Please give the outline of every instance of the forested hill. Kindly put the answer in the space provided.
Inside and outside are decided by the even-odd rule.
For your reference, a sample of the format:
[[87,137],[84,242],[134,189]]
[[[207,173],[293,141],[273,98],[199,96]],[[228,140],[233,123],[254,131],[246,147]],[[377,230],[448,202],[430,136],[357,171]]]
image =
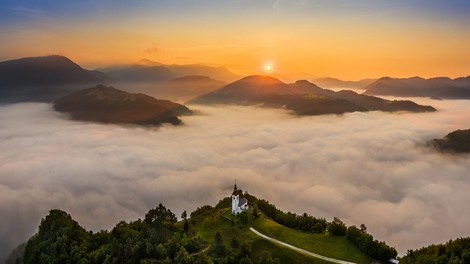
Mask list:
[[228,197],[221,200],[215,207],[207,205],[196,209],[188,216],[185,210],[181,216],[179,223],[174,213],[161,204],[147,212],[144,218],[129,222],[120,221],[111,231],[92,232],[83,228],[68,213],[55,208],[42,220],[37,233],[28,240],[26,245],[13,252],[7,263],[287,263],[329,263],[324,260],[314,258],[277,245],[255,235],[249,230],[251,226],[266,235],[312,252],[333,258],[358,263],[369,263],[379,260],[384,261],[396,257],[397,252],[383,242],[376,241],[367,232],[365,226],[358,228],[354,226],[347,227],[340,219],[336,218],[331,222],[306,214],[299,215],[281,211],[267,201],[245,193],[243,197],[248,199],[252,208],[236,216],[232,216],[229,209],[231,201]]
[[470,237],[465,238],[460,238],[455,240],[451,240],[443,244],[432,245],[415,250],[408,250],[407,254],[400,260],[401,264],[429,263],[435,263],[458,264],[470,264]]

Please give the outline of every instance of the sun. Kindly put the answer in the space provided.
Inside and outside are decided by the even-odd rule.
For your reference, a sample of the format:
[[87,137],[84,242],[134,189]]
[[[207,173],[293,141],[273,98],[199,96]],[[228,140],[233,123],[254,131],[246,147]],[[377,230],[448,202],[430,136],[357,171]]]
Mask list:
[[266,72],[270,73],[271,72],[273,71],[273,66],[272,65],[268,63],[269,64],[265,64],[264,68]]

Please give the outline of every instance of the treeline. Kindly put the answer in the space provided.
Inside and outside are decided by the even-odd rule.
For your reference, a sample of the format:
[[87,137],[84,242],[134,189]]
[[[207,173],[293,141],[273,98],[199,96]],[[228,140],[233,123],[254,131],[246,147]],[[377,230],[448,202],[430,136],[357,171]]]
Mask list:
[[355,226],[351,226],[347,228],[346,235],[347,239],[355,244],[364,252],[370,256],[381,261],[385,262],[397,256],[397,251],[392,247],[388,246],[385,242],[379,241],[374,239],[373,236],[361,230]]
[[339,218],[335,217],[332,222],[328,222],[323,218],[317,218],[305,213],[301,215],[289,212],[286,213],[277,208],[265,200],[258,200],[257,203],[258,208],[275,221],[285,226],[299,230],[316,233],[322,233],[326,231],[333,235],[342,236],[346,236],[348,240],[357,245],[363,252],[376,259],[383,261],[387,261],[392,258],[396,258],[397,252],[394,248],[389,246],[384,242],[374,240],[373,236],[365,232],[365,230],[361,230],[354,226],[347,227]]
[[399,260],[401,264],[421,264],[430,263],[463,264],[470,264],[470,237],[447,241],[445,244],[432,245],[415,250],[408,250],[407,254]]
[[[295,229],[304,231],[317,233],[321,233],[325,232],[327,227],[328,223],[325,219],[321,218],[316,218],[306,213],[299,215],[295,213],[288,212],[286,213],[279,209],[274,205],[263,199],[259,199],[256,197],[246,192],[243,195],[244,198],[248,200],[249,204],[255,206],[267,216],[274,220],[276,222],[282,225]],[[231,207],[231,197],[226,197],[218,202],[215,208],[220,209],[224,208]],[[202,210],[208,208],[201,207],[196,210],[198,214],[204,211]]]
[[38,233],[28,240],[26,245],[23,259],[19,259],[16,263],[176,263],[191,263],[184,260],[191,259],[189,254],[200,250],[203,243],[196,238],[192,238],[183,231],[176,227],[176,216],[160,203],[156,208],[150,210],[145,216],[144,220],[139,220],[128,223],[123,221],[119,223],[110,231],[102,231],[95,233],[86,230],[82,227],[66,212],[56,209],[51,211],[41,222]]
[[276,206],[263,199],[259,199],[256,204],[259,209],[266,215],[278,223],[285,226],[295,229],[309,232],[318,233],[322,233],[326,230],[328,223],[324,218],[316,218],[306,213],[299,215],[294,213],[288,212],[286,213],[275,207]]
[[[198,237],[194,237],[194,230],[185,226],[193,219],[186,219],[186,212],[183,212],[182,217],[185,224],[183,229],[179,223],[178,225],[176,215],[160,203],[156,208],[149,210],[144,219],[130,222],[121,221],[110,231],[102,231],[94,233],[83,228],[67,213],[61,210],[54,209],[42,220],[37,233],[29,239],[21,256],[12,262],[18,264],[27,263],[47,264],[74,263],[82,264],[91,263],[118,264],[122,263],[149,264],[249,264],[257,263],[270,264],[279,264],[279,259],[271,257],[270,251],[264,251],[259,254],[252,254],[251,246],[245,243],[241,243],[234,237],[230,242],[230,248],[224,245],[223,237],[217,232],[214,239],[215,243],[210,245]],[[202,206],[190,214],[197,216],[214,209],[210,206]]]
[[[342,236],[346,236],[348,240],[357,245],[363,252],[376,259],[383,261],[387,261],[392,258],[396,258],[397,252],[394,248],[389,246],[384,242],[375,240],[372,235],[368,234],[364,225],[361,226],[362,230],[354,226],[347,227],[340,219],[336,217],[330,223],[323,218],[317,218],[305,213],[299,215],[295,213],[288,212],[284,212],[266,200],[260,199],[245,192],[242,196],[248,200],[250,205],[254,205],[267,216],[274,220],[276,222],[287,227],[307,232],[318,233],[323,233],[327,231],[333,235]],[[225,208],[231,206],[231,198],[223,198],[216,206],[216,208]]]

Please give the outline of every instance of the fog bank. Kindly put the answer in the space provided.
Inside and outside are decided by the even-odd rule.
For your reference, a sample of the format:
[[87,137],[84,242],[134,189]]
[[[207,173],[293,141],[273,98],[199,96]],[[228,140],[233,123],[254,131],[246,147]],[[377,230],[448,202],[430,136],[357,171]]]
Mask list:
[[440,109],[437,113],[415,114],[392,114],[377,112],[305,117],[297,117],[280,110],[239,107],[220,108],[192,106],[205,114],[183,118],[186,125],[176,127],[171,125],[149,130],[140,127],[94,124],[67,120],[67,116],[54,112],[49,104],[20,104],[0,106],[0,260],[5,258],[12,248],[36,232],[41,219],[53,208],[60,208],[68,212],[84,227],[95,230],[112,228],[118,221],[142,218],[147,211],[161,202],[179,215],[184,210],[192,211],[199,205],[212,204],[230,194],[235,180],[241,188],[259,197],[267,199],[282,209],[331,219],[336,215],[349,225],[365,224],[371,234],[395,247],[403,254],[406,250],[463,236],[470,236],[468,203],[470,192],[470,155],[456,156],[438,153],[424,146],[427,140],[440,137],[458,128],[470,128],[470,106],[468,101],[422,101]]

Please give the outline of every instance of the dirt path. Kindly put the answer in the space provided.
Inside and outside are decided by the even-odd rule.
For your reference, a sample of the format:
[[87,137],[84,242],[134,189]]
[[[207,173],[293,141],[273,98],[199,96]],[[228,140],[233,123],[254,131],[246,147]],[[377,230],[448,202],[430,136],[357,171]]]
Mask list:
[[278,240],[265,235],[259,232],[255,229],[251,227],[250,226],[250,230],[257,235],[265,239],[277,244],[284,246],[301,253],[307,255],[324,260],[334,263],[347,264],[356,264],[353,262],[351,262],[340,260],[335,259],[327,257],[317,254],[311,252],[294,246]]

